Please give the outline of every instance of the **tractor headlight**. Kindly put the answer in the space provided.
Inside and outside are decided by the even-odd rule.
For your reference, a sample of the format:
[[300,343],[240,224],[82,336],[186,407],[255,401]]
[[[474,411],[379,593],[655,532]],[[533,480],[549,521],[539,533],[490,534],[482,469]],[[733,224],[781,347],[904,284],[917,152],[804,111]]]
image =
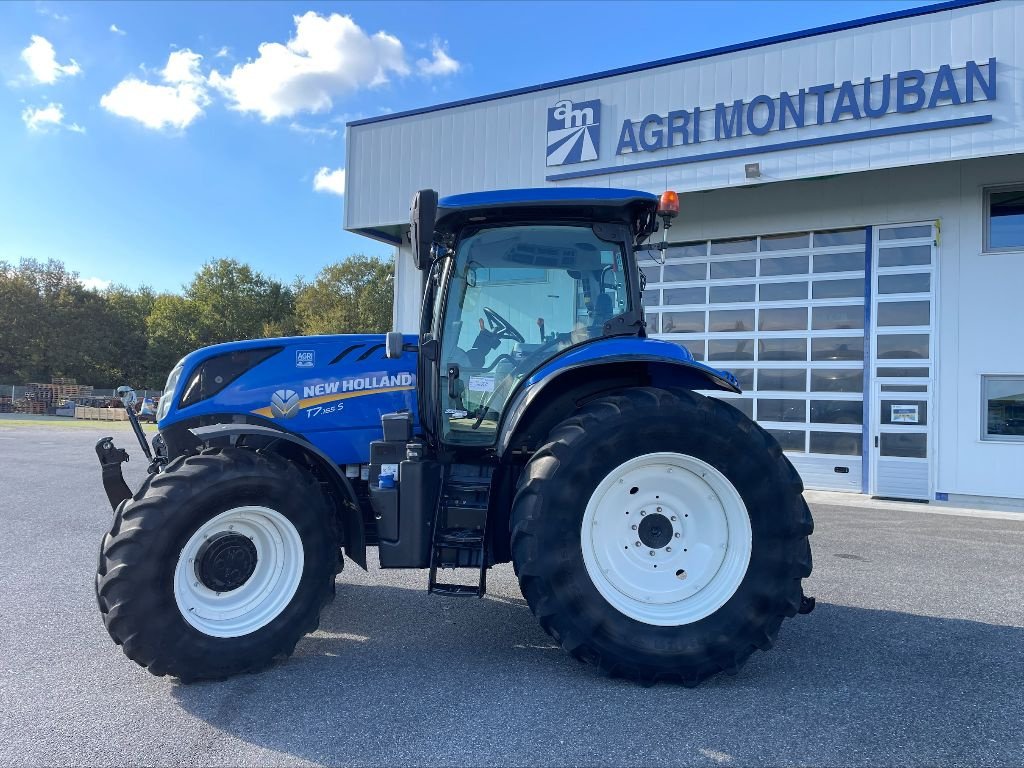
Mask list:
[[182,374],[184,360],[180,360],[173,368],[168,377],[156,414],[156,422],[162,420],[166,415],[170,408],[174,391]]
[[275,346],[250,349],[237,350],[207,358],[190,371],[182,388],[183,390],[177,402],[178,408],[183,409],[213,397],[242,375],[263,361],[281,351],[284,347]]

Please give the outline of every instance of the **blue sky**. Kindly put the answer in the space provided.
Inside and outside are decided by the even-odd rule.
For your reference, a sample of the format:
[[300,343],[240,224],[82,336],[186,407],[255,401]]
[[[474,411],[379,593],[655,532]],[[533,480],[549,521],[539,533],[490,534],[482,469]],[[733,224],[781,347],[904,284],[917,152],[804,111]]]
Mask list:
[[342,230],[341,170],[344,165],[344,121],[514,88],[928,3],[924,2],[746,2],[627,3],[605,2],[99,3],[22,2],[0,5],[0,260],[59,258],[96,286],[111,281],[177,291],[206,260],[233,256],[283,280],[313,275],[324,265],[356,253],[391,255],[390,247]]

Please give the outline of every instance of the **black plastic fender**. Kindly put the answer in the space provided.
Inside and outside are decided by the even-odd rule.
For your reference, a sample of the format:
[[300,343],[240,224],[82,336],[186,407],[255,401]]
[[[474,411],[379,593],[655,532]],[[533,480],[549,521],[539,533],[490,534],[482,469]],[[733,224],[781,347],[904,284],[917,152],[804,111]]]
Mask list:
[[581,395],[596,393],[625,385],[640,386],[649,385],[692,390],[718,390],[738,393],[742,392],[733,379],[718,375],[706,366],[656,355],[612,355],[583,360],[556,370],[541,379],[522,386],[509,403],[500,427],[496,450],[499,457],[511,448],[519,448],[519,438],[539,413],[556,399],[577,393]]
[[358,499],[350,482],[339,468],[331,459],[312,443],[296,435],[269,427],[252,424],[240,423],[236,424],[217,424],[192,428],[188,431],[203,443],[220,438],[228,438],[248,435],[292,443],[302,449],[323,473],[324,478],[330,483],[337,496],[342,502],[337,510],[344,535],[344,550],[346,555],[366,571],[366,554],[365,531]]

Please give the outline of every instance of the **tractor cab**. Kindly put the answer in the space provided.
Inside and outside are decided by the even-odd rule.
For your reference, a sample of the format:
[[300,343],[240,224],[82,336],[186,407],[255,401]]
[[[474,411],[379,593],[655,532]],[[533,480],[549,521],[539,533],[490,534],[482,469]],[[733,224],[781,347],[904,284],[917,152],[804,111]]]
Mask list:
[[644,337],[641,285],[633,249],[654,230],[659,198],[644,192],[583,188],[548,190],[517,190],[450,196],[439,201],[432,190],[420,191],[413,204],[414,262],[426,272],[426,291],[421,313],[420,412],[426,432],[440,445],[493,447],[511,397],[527,376],[570,349],[613,336]]

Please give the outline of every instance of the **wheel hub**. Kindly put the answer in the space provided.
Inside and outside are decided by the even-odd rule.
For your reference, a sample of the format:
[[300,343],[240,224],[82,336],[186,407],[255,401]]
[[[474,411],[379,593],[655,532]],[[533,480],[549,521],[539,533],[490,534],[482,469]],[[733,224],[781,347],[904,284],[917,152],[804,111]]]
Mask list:
[[659,549],[669,544],[673,537],[673,527],[669,520],[663,514],[655,513],[644,516],[638,527],[638,536],[643,545],[650,549]]
[[231,531],[223,531],[214,534],[204,541],[195,557],[195,573],[200,582],[210,590],[220,593],[229,592],[237,589],[246,583],[256,570],[258,559],[256,546],[248,537]]
[[587,505],[581,527],[581,548],[587,572],[597,589],[613,608],[629,617],[648,624],[674,626],[696,622],[713,613],[731,597],[744,578],[751,553],[752,537],[749,517],[740,493],[718,469],[695,457],[679,453],[662,452],[637,456],[612,469],[595,489]]

